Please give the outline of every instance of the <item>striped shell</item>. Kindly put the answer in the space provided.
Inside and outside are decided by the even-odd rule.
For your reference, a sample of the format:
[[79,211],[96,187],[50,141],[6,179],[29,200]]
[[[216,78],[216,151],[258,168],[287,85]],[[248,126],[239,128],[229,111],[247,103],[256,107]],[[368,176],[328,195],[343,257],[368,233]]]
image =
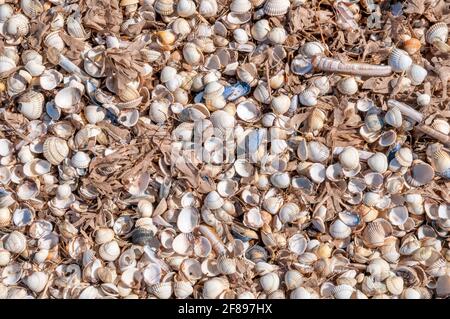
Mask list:
[[157,0],[154,5],[154,8],[156,12],[163,16],[167,16],[172,14],[175,10],[175,4],[173,0]]
[[18,100],[19,107],[19,111],[27,118],[31,120],[38,119],[41,115],[43,110],[43,106],[45,101],[44,95],[42,93],[34,91],[28,91],[21,96]]
[[430,27],[427,31],[425,35],[425,39],[427,43],[432,44],[433,44],[434,41],[438,40],[443,42],[447,42],[449,30],[448,27],[445,22],[439,22]]
[[29,18],[34,19],[44,11],[43,7],[41,3],[37,0],[21,0],[21,8],[24,14],[29,17]]
[[50,163],[54,165],[58,165],[68,156],[69,152],[69,148],[66,141],[58,137],[53,136],[46,139],[43,146],[43,155]]
[[24,36],[28,34],[30,29],[29,25],[29,21],[27,17],[25,15],[21,14],[16,14],[9,18],[5,24],[5,30],[7,34],[16,37]]
[[264,9],[264,13],[269,16],[279,16],[284,15],[288,12],[290,5],[290,1],[288,0],[268,0],[265,2]]
[[406,51],[396,48],[394,48],[391,52],[389,56],[388,62],[394,72],[403,72],[409,69],[412,64],[412,60],[411,58]]

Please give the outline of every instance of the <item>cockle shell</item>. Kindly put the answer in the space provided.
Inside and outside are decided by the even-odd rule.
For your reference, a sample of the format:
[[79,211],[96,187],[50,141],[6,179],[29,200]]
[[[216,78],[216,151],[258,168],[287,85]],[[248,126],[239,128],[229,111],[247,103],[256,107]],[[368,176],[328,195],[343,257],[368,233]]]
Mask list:
[[388,166],[387,158],[385,154],[381,153],[378,152],[371,156],[367,161],[367,163],[372,170],[374,171],[382,174],[387,170]]
[[52,90],[58,86],[59,84],[63,79],[63,77],[61,73],[53,69],[49,69],[51,70],[45,70],[40,76],[39,83],[40,81],[40,86],[45,90]]
[[284,281],[286,286],[288,290],[293,290],[297,288],[299,288],[303,281],[303,277],[301,273],[299,271],[295,270],[289,270],[285,273],[284,277]]
[[280,283],[280,279],[278,275],[277,274],[272,272],[264,275],[260,278],[260,284],[262,288],[265,292],[270,293],[276,291],[279,287]]
[[329,157],[330,156],[330,152],[329,148],[325,145],[319,142],[315,141],[312,141],[308,143],[308,159],[313,162],[322,162],[326,161]]
[[163,16],[167,16],[172,14],[175,10],[175,4],[173,0],[156,0],[154,6],[155,11],[161,15]]
[[338,82],[337,87],[340,92],[345,95],[352,95],[358,92],[358,85],[354,77],[348,77],[343,79]]
[[213,192],[208,193],[205,198],[204,201],[206,207],[210,209],[217,209],[221,207],[224,203],[224,201],[216,191],[211,191]]
[[259,20],[252,26],[251,31],[252,37],[257,41],[263,41],[266,39],[269,32],[271,28],[270,27],[268,20],[264,19],[260,19],[262,20]]
[[267,36],[268,39],[275,44],[282,44],[286,41],[287,37],[287,33],[285,29],[281,27],[275,27],[270,30]]
[[50,163],[54,165],[58,165],[68,156],[69,152],[69,148],[66,141],[58,137],[48,137],[45,141],[43,145],[43,152],[44,156]]
[[44,40],[44,44],[48,47],[58,49],[56,50],[61,51],[65,48],[65,44],[59,33],[61,31],[53,31],[46,36]]
[[72,165],[77,168],[87,168],[89,165],[91,159],[87,153],[81,151],[77,151],[72,157],[71,160]]
[[324,53],[325,51],[325,49],[323,45],[319,42],[312,41],[314,42],[307,42],[300,47],[300,52],[307,57],[310,58],[314,57],[316,55],[320,55]]
[[0,56],[0,77],[2,78],[9,74],[7,73],[16,67],[16,65],[15,61],[8,57],[3,55],[4,56]]
[[289,0],[267,0],[264,5],[264,13],[269,16],[278,16],[285,15],[289,9],[290,5],[290,4]]
[[351,228],[339,219],[335,221],[330,225],[330,235],[337,239],[343,239],[348,237],[351,233]]
[[54,102],[59,108],[66,109],[70,109],[76,106],[80,101],[82,96],[82,92],[78,88],[71,86],[65,88],[61,90],[56,94]]
[[411,165],[413,161],[413,156],[412,152],[410,148],[402,147],[395,153],[395,157],[399,164],[406,167],[412,166]]
[[43,94],[39,92],[30,90],[25,93],[18,99],[19,107],[19,111],[27,118],[31,120],[37,119],[41,116],[45,99]]
[[252,6],[251,2],[247,0],[233,0],[230,5],[230,11],[231,11],[238,14],[242,14],[246,13],[250,11]]
[[410,68],[412,64],[412,60],[411,58],[406,51],[396,48],[394,48],[390,53],[388,62],[394,72],[402,72],[406,71]]
[[24,282],[31,291],[38,293],[44,290],[44,288],[47,286],[48,278],[49,277],[45,272],[39,271],[38,272],[34,272],[30,275],[25,278]]
[[196,5],[194,1],[190,0],[180,0],[178,3],[176,8],[178,16],[183,17],[188,17],[193,15],[196,11]]
[[1,4],[0,7],[0,22],[3,23],[7,21],[13,14],[14,13],[14,9],[8,4]]
[[436,118],[431,125],[434,129],[446,135],[449,135],[450,133],[450,125],[448,121],[444,119],[440,118]]
[[26,36],[29,32],[29,22],[28,18],[24,15],[19,13],[12,16],[6,21],[5,26],[5,32],[9,35],[16,37]]
[[177,219],[177,226],[180,231],[184,233],[187,233],[192,232],[199,222],[200,216],[196,208],[190,207],[184,207],[180,212]]
[[359,154],[357,150],[353,147],[346,147],[339,155],[339,160],[342,166],[343,167],[347,169],[352,170],[358,167],[359,163]]
[[398,128],[402,126],[403,120],[402,115],[398,107],[393,107],[387,112],[386,113],[384,118],[386,123],[396,128]]
[[304,90],[298,95],[299,101],[302,105],[309,106],[313,106],[317,105],[318,101],[317,99],[319,95],[320,91],[316,88],[315,87],[311,87]]
[[25,236],[21,233],[17,231],[12,231],[6,238],[3,244],[4,248],[10,252],[15,254],[19,254],[23,252],[26,249],[27,245],[27,241]]
[[152,286],[149,288],[149,292],[153,294],[159,299],[169,299],[171,296],[173,292],[173,287],[171,282],[165,282],[157,284],[156,284]]
[[426,69],[421,66],[416,64],[412,64],[412,65],[407,71],[407,75],[410,80],[411,80],[411,84],[416,85],[420,85],[424,81],[427,76],[428,73]]
[[118,241],[112,240],[101,245],[99,249],[99,254],[102,259],[106,261],[113,261],[117,259],[119,257],[120,253],[120,248],[117,242]]
[[437,40],[441,41],[441,42],[445,43],[447,42],[449,30],[447,24],[444,22],[438,22],[432,26],[428,29],[425,35],[425,39],[427,43],[432,44]]
[[216,0],[200,0],[198,10],[199,14],[204,17],[212,17],[217,14],[218,9],[218,5]]

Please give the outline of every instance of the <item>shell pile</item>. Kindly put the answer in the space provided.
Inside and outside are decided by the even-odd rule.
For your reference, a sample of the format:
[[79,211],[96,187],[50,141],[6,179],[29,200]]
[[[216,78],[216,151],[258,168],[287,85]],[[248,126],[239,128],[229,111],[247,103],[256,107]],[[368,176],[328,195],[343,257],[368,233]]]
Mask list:
[[410,299],[447,298],[450,294],[450,101],[447,88],[450,76],[449,3],[443,0],[394,1],[214,0],[20,0],[0,3],[0,298],[260,298]]

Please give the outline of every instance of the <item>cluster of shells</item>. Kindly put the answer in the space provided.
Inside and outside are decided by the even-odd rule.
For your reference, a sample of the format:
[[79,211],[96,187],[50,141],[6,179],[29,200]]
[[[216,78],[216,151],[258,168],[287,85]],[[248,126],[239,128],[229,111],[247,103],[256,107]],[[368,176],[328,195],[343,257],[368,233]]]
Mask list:
[[450,75],[449,40],[450,9],[447,1],[392,1],[214,0],[20,0],[0,3],[0,298],[282,298],[391,299],[445,298],[450,295],[450,100],[446,91]]

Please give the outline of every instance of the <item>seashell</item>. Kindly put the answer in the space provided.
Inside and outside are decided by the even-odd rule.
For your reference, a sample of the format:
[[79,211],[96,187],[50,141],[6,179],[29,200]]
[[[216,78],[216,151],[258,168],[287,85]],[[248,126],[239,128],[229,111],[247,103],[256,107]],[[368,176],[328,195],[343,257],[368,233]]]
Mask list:
[[402,294],[404,287],[404,282],[402,277],[398,276],[393,276],[386,279],[386,287],[390,293],[397,296]]
[[306,238],[302,235],[300,234],[296,234],[294,235],[288,239],[288,246],[290,251],[297,255],[300,255],[304,253],[307,247],[307,242]]
[[319,94],[323,95],[328,93],[330,90],[331,86],[328,77],[324,76],[319,76],[321,77],[314,78],[312,82],[313,86],[317,88],[319,90]]
[[109,228],[99,228],[95,233],[95,242],[100,245],[103,244],[104,244],[113,240],[115,236],[115,234],[113,230]]
[[186,62],[191,65],[196,65],[200,63],[203,59],[203,55],[197,46],[193,43],[187,43],[183,48],[183,56]]
[[311,58],[317,55],[321,55],[324,54],[325,50],[324,46],[319,42],[314,41],[312,42],[305,42],[300,48],[300,52],[305,56],[309,58]]
[[270,103],[270,99],[269,88],[267,87],[267,83],[263,82],[260,82],[256,87],[253,93],[254,98],[259,102],[263,103],[264,104],[268,104]]
[[313,162],[322,162],[326,161],[329,157],[330,156],[330,152],[329,148],[325,145],[319,142],[313,141],[312,141],[308,143],[308,159]]
[[88,168],[90,162],[90,158],[88,154],[84,152],[80,151],[78,151],[72,156],[71,161],[72,166],[76,168]]
[[230,5],[230,11],[231,11],[237,14],[242,14],[246,13],[250,11],[252,7],[252,4],[247,0],[233,0]]
[[358,92],[358,85],[354,77],[348,77],[341,80],[337,83],[337,87],[340,92],[345,95],[352,95]]
[[114,261],[119,257],[120,253],[120,248],[117,242],[118,241],[112,240],[101,245],[99,249],[99,254],[102,259],[106,261]]
[[344,222],[339,219],[337,219],[330,225],[330,229],[329,229],[331,237],[338,239],[343,239],[349,237],[351,233],[351,228],[347,226]]
[[77,88],[72,86],[69,86],[59,91],[56,95],[54,101],[56,105],[60,108],[65,109],[70,109],[76,106],[80,101],[82,96],[82,92]]
[[298,95],[299,101],[302,105],[307,106],[313,106],[317,105],[318,101],[317,100],[318,97],[320,92],[318,88],[312,87],[311,87],[304,90]]
[[264,41],[267,37],[271,29],[269,23],[269,21],[265,19],[260,19],[262,20],[259,20],[252,26],[251,31],[252,37],[257,41]]
[[359,154],[357,150],[353,147],[346,147],[339,155],[339,161],[343,168],[350,170],[356,169],[358,167],[359,163]]
[[312,295],[306,288],[302,287],[298,287],[292,291],[290,295],[290,299],[314,299],[311,297],[313,297]]
[[16,65],[15,61],[6,56],[0,56],[0,77],[3,78],[7,76],[11,70],[13,70],[16,66]]
[[165,122],[168,118],[169,108],[169,104],[165,102],[161,101],[155,101],[150,104],[149,116],[150,115],[151,120],[159,124],[161,124]]
[[19,37],[26,36],[29,32],[30,28],[29,27],[29,22],[28,18],[24,15],[19,13],[20,14],[15,14],[10,17],[6,22],[4,27],[7,34],[14,37]]
[[313,131],[318,131],[322,129],[324,125],[324,123],[326,119],[326,114],[321,110],[317,108],[314,108],[314,109],[311,113],[308,119],[308,128]]
[[154,295],[159,299],[169,299],[173,292],[172,282],[163,282],[150,286],[149,288],[149,292]]
[[258,120],[261,114],[261,112],[259,108],[253,100],[249,99],[242,102],[237,105],[236,113],[240,119],[241,119],[247,122],[254,122]]
[[428,29],[425,35],[425,39],[427,43],[432,44],[436,43],[435,42],[435,41],[439,41],[445,43],[447,42],[448,38],[448,34],[449,32],[447,24],[444,22],[439,22],[437,23],[436,23]]
[[207,194],[204,200],[204,203],[207,208],[212,209],[218,209],[223,206],[224,202],[224,201],[216,191],[212,191]]
[[447,120],[439,118],[435,118],[432,123],[431,126],[433,128],[437,131],[438,131],[446,135],[449,135],[450,133],[450,125]]
[[299,75],[304,75],[312,71],[313,69],[313,64],[310,62],[312,61],[301,54],[294,57],[294,58],[291,63],[291,69],[292,73]]
[[188,233],[192,232],[199,222],[200,217],[198,212],[195,208],[191,207],[186,207],[181,210],[178,216],[177,221],[177,226],[180,231],[184,233]]
[[54,31],[50,33],[44,38],[44,43],[47,47],[51,48],[55,48],[56,50],[61,51],[65,48],[65,44],[59,33],[61,31]]
[[217,263],[217,267],[220,272],[221,273],[225,275],[230,275],[236,273],[236,263],[235,259],[222,256],[220,258],[219,256]]
[[390,210],[388,214],[388,217],[392,225],[399,226],[399,225],[403,225],[406,221],[408,217],[408,211],[405,206],[398,206],[391,209]]
[[263,10],[264,8],[264,13],[269,16],[278,16],[285,15],[288,11],[290,6],[290,2],[287,0],[267,0],[264,5]]
[[438,296],[443,297],[448,297],[446,296],[450,295],[450,275],[443,275],[438,278],[436,284],[436,292]]
[[400,148],[395,154],[395,158],[401,166],[408,167],[410,167],[413,161],[413,155],[411,149],[404,147],[402,148]]
[[412,64],[410,68],[407,71],[407,75],[410,80],[411,80],[411,84],[416,85],[420,85],[425,79],[428,73],[427,73],[426,69],[421,66],[416,64]]
[[229,197],[235,195],[238,190],[238,184],[236,181],[229,179],[224,179],[226,180],[221,180],[217,185],[217,191],[221,197]]
[[32,291],[36,293],[38,293],[44,290],[47,285],[48,280],[48,276],[45,272],[37,271],[38,272],[34,272],[30,275],[24,278],[24,282],[28,288]]
[[303,277],[301,273],[299,271],[295,270],[289,270],[285,273],[284,277],[284,281],[286,286],[288,290],[293,290],[299,288],[300,286],[303,282]]
[[352,286],[345,284],[340,284],[342,285],[335,286],[332,290],[333,296],[334,294],[335,299],[351,299],[352,295],[353,295],[354,289]]
[[177,11],[177,15],[181,17],[189,17],[195,14],[196,10],[196,5],[194,1],[188,0],[180,0],[177,5],[176,9]]
[[264,275],[260,278],[259,282],[263,290],[267,293],[271,293],[279,289],[280,281],[279,276],[276,274],[272,272]]
[[287,37],[287,33],[285,29],[281,27],[276,27],[272,29],[271,29],[267,35],[267,37],[272,43],[277,44],[282,44],[286,41]]
[[410,68],[412,64],[412,60],[408,54],[408,53],[403,50],[396,48],[394,48],[391,52],[389,56],[388,63],[391,67],[394,72],[402,72],[406,71]]
[[381,224],[379,222],[373,221],[375,222],[368,223],[366,227],[363,232],[363,235],[364,241],[373,246],[380,246],[384,244],[385,236],[385,231]]
[[379,173],[382,174],[387,171],[388,166],[387,157],[382,153],[377,152],[372,155],[367,161],[368,166],[374,171]]
[[5,139],[0,139],[0,156],[4,157],[8,156],[13,153],[14,150],[13,145],[9,140]]
[[49,70],[45,70],[40,76],[39,82],[41,87],[45,90],[52,90],[58,86],[61,82],[63,78],[62,74],[55,70],[51,69]]
[[8,4],[1,4],[0,7],[0,23],[4,23],[13,15],[14,11],[14,9]]
[[271,107],[274,113],[281,115],[287,112],[289,109],[291,101],[289,97],[285,95],[279,95],[281,96],[274,97],[271,102]]
[[4,207],[0,208],[0,227],[4,227],[10,224],[11,218],[11,213],[8,207]]
[[288,173],[283,173],[279,172],[271,175],[270,180],[270,181],[274,187],[279,188],[288,188],[290,183],[290,178]]
[[10,252],[16,254],[20,254],[25,251],[25,250],[27,246],[27,240],[25,236],[21,233],[17,231],[12,231],[6,238],[3,244],[3,247]]
[[199,2],[199,6],[198,11],[200,15],[206,18],[215,16],[217,14],[218,10],[218,5],[216,1],[217,0],[202,0]]
[[74,14],[69,16],[66,21],[67,31],[71,36],[77,39],[86,39],[88,36],[88,34],[85,30],[79,18]]
[[430,104],[431,100],[431,99],[430,95],[426,94],[418,94],[416,102],[417,101],[418,106],[426,106]]
[[43,152],[44,156],[50,163],[54,165],[58,165],[68,156],[69,152],[69,148],[66,141],[60,138],[52,136],[53,137],[48,137],[45,141],[43,145]]
[[175,4],[173,0],[156,0],[154,6],[155,11],[161,15],[163,16],[167,16],[172,14],[175,10]]
[[233,36],[234,40],[238,43],[243,44],[247,43],[249,39],[247,32],[243,29],[238,28],[233,31]]
[[43,110],[43,106],[45,101],[44,95],[42,93],[30,90],[25,93],[18,99],[19,107],[19,111],[27,118],[31,120],[38,119],[41,115]]
[[214,278],[211,278],[204,282],[203,287],[202,295],[204,299],[217,299],[229,286],[228,282],[225,279],[218,277]]
[[[7,266],[10,262],[11,256],[10,252],[2,248],[1,250],[0,248],[0,266],[3,267]],[[1,11],[1,6],[0,9]]]
[[412,174],[407,174],[406,178],[410,186],[417,187],[427,184],[432,181],[435,175],[434,173],[434,169],[429,165],[423,162],[419,162],[412,166],[411,173]]
[[421,41],[415,38],[410,38],[412,39],[407,40],[403,43],[403,47],[406,52],[411,55],[413,55],[418,52],[419,52],[421,47]]
[[180,299],[184,299],[190,296],[193,292],[193,288],[191,284],[189,282],[185,281],[176,281],[173,285],[173,291],[175,296]]
[[40,76],[44,71],[46,69],[45,66],[34,61],[30,61],[24,65],[25,69],[29,72],[30,75],[35,76]]
[[430,159],[433,166],[436,171],[436,172],[444,174],[450,170],[450,155],[442,149],[440,145],[438,144],[432,144],[428,146],[427,150],[427,154]]

